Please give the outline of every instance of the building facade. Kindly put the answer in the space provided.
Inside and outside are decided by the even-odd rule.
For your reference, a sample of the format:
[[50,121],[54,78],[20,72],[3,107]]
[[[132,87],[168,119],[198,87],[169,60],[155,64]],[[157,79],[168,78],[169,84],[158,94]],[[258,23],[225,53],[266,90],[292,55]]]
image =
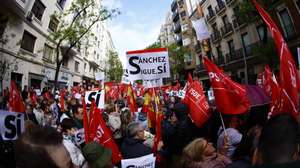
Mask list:
[[[259,16],[256,12],[247,15],[247,17],[242,17],[240,7],[244,0],[203,0],[199,2],[205,18],[211,37],[209,40],[209,49],[206,53],[203,49],[202,54],[211,58],[217,65],[221,67],[235,80],[242,83],[254,84],[256,83],[257,75],[263,71],[265,63],[275,67],[278,66],[278,55],[275,51],[273,40],[266,26]],[[300,45],[299,23],[300,15],[299,9],[300,1],[298,0],[285,1],[279,0],[273,0],[266,3],[265,8],[267,8],[270,14],[280,28],[297,64],[297,49]],[[198,69],[200,77],[203,81],[207,81],[208,77],[201,62]],[[197,9],[194,6],[194,11]]]
[[[56,69],[55,52],[56,42],[48,38],[49,34],[57,29],[59,22],[57,18],[51,16],[56,12],[62,13],[71,6],[72,0],[59,0],[55,1],[41,0],[14,0],[6,1],[2,0],[0,10],[0,31],[1,43],[0,48],[1,60],[9,62],[10,67],[4,75],[2,83],[4,87],[8,87],[11,80],[15,80],[22,88],[26,85],[41,89],[46,86],[51,86],[54,84],[55,70]],[[75,86],[83,83],[87,84],[93,81],[95,73],[101,71],[104,65],[104,61],[101,61],[106,57],[107,51],[107,44],[106,40],[108,35],[106,24],[101,22],[94,26],[92,30],[95,35],[94,38],[81,43],[80,47],[73,48],[67,61],[64,62],[60,70],[58,79],[60,86]]]
[[173,28],[175,36],[175,41],[178,45],[182,46],[187,47],[190,52],[184,56],[185,60],[185,70],[184,74],[191,73],[195,70],[197,65],[200,64],[198,54],[202,48],[198,47],[197,48],[198,44],[195,36],[195,32],[192,27],[191,21],[188,14],[188,4],[189,3],[184,0],[174,0],[171,5],[172,18],[173,24]]
[[161,27],[159,36],[158,40],[162,47],[166,47],[170,45],[171,44],[175,43],[175,38],[173,37],[175,37],[173,26],[172,17],[171,12],[168,11],[166,16],[165,21],[162,25]]

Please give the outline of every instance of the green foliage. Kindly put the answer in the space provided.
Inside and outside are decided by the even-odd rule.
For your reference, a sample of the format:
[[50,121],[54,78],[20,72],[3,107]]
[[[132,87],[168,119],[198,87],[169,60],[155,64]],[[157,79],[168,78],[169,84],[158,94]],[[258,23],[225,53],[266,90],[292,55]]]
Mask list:
[[185,54],[188,54],[189,52],[188,48],[181,46],[177,45],[175,43],[168,46],[168,50],[170,63],[171,72],[174,76],[174,74],[179,74],[184,70],[185,64],[184,60],[185,58]]
[[152,44],[145,48],[145,49],[149,49],[160,48],[162,47],[160,43],[158,42],[156,42]]
[[115,51],[111,51],[110,50],[109,55],[106,65],[106,74],[109,80],[109,81],[113,81],[120,82],[123,74],[123,70],[122,65],[117,53]]
[[[58,75],[60,68],[61,64],[65,61],[69,59],[69,54],[72,48],[76,47],[80,43],[86,41],[92,37],[93,35],[90,30],[91,30],[93,26],[99,22],[101,22],[120,14],[120,12],[116,9],[109,10],[102,6],[97,8],[96,5],[100,5],[94,0],[74,0],[71,5],[69,9],[61,13],[60,12],[56,12],[51,16],[59,20],[59,24],[57,30],[49,35],[48,39],[52,41],[56,44],[56,65],[55,82],[57,86]],[[68,47],[62,51],[61,50],[63,44],[67,44]]]

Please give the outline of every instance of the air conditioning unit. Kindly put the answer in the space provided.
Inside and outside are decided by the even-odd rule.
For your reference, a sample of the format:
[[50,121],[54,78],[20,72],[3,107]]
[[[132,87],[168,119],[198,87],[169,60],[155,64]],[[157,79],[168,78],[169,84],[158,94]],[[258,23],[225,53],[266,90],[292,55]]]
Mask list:
[[34,16],[34,15],[30,10],[27,14],[26,18],[28,21],[32,21]]

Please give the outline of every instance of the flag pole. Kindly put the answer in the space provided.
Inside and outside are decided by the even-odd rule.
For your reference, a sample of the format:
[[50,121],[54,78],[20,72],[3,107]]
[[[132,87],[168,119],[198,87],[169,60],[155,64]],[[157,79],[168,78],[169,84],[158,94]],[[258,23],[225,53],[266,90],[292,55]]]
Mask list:
[[222,125],[224,131],[224,135],[227,137],[226,127],[225,126],[222,114],[221,113],[220,111],[219,113]]

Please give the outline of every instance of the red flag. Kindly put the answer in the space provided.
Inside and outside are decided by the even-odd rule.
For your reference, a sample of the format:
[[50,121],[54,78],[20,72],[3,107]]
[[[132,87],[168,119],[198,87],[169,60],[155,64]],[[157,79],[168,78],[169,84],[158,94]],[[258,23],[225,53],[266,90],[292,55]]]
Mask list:
[[91,141],[89,137],[90,136],[89,133],[89,121],[88,117],[86,103],[85,104],[85,99],[86,98],[82,97],[83,113],[83,124],[84,128],[85,142],[87,143]]
[[203,92],[203,89],[199,81],[195,81],[191,84],[190,84],[186,92],[185,98],[182,100],[184,104],[186,104],[189,108],[190,114],[189,114],[191,119],[197,127],[201,127],[209,118],[211,115],[209,108],[209,105]]
[[293,106],[293,104],[292,102],[284,91],[285,90],[281,88],[277,82],[275,77],[268,66],[266,66],[265,69],[265,71],[263,83],[265,89],[267,93],[270,97],[271,99],[270,108],[268,116],[268,118],[270,118],[279,114],[286,113],[287,113],[291,111],[294,113],[292,113],[293,117],[298,117],[294,114],[297,114],[297,112]]
[[127,99],[128,105],[130,109],[131,112],[134,113],[132,112],[137,112],[138,110],[137,104],[136,101],[136,94],[132,87],[131,83],[129,86],[128,84],[127,93]]
[[208,72],[211,83],[211,85],[213,89],[216,105],[219,111],[225,114],[240,114],[245,113],[249,110],[250,106],[250,104],[248,98],[246,94],[246,90],[244,87],[237,83],[233,81],[226,75],[213,63],[206,57],[204,57],[204,63],[205,67]]
[[297,110],[299,106],[299,99],[298,92],[300,89],[300,78],[292,55],[279,29],[275,23],[266,11],[254,0],[253,1],[253,2],[257,10],[267,25],[274,39],[275,45],[280,58],[280,85],[283,90],[282,91],[288,98],[291,102],[293,107],[292,111],[290,111],[291,113],[296,112],[296,114],[290,114],[294,116],[299,112]]
[[176,85],[172,87],[172,90],[175,91],[179,91],[180,89],[180,83],[177,81]]
[[38,105],[37,104],[37,97],[36,92],[31,90],[29,93],[29,97],[31,101],[31,104],[34,106]]
[[46,92],[45,91],[43,95],[44,99],[45,99],[49,101],[51,99],[50,96],[48,89]]
[[112,134],[109,128],[107,128],[106,124],[102,117],[100,109],[99,110],[96,106],[94,109],[94,110],[90,125],[90,136],[92,140],[99,143],[108,148],[112,150],[112,163],[115,164],[119,163],[121,161],[122,157],[120,152],[117,146],[112,137]]
[[60,98],[59,99],[60,107],[62,112],[66,111],[65,110],[65,98],[64,100],[65,96],[65,90],[63,89],[61,89],[59,93]]
[[18,112],[25,112],[25,106],[20,93],[17,88],[15,81],[12,80],[10,84],[10,88],[9,105],[9,111]]

